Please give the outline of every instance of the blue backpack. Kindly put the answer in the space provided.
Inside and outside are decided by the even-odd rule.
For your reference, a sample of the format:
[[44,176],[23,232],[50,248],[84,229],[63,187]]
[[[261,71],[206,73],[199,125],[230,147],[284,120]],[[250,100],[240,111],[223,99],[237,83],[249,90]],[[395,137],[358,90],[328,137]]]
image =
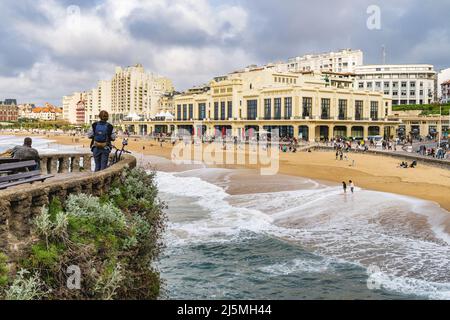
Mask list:
[[107,122],[99,121],[94,127],[94,133],[93,146],[102,149],[107,147],[110,141],[109,137],[111,133],[109,132],[110,130],[110,126]]

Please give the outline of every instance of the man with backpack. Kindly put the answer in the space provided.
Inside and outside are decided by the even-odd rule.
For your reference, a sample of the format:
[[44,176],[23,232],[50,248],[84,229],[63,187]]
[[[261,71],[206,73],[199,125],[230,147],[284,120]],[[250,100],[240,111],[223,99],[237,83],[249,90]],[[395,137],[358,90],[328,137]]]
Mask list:
[[105,111],[101,111],[99,117],[100,121],[94,123],[92,127],[88,133],[88,137],[92,140],[91,144],[91,148],[95,162],[95,172],[97,172],[106,169],[108,165],[109,156],[111,152],[112,148],[112,141],[115,141],[116,137],[116,133],[113,126],[108,122],[109,118],[109,114]]

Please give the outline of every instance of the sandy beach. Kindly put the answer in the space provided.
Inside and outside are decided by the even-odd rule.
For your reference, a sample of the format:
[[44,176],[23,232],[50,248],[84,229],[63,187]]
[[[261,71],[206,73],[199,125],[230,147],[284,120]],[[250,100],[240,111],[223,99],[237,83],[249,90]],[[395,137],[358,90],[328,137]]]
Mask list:
[[[429,166],[420,163],[416,169],[401,169],[397,166],[401,161],[394,158],[365,154],[349,154],[349,161],[336,161],[334,152],[300,152],[298,153],[281,153],[279,173],[289,175],[304,177],[339,184],[343,181],[353,180],[356,186],[366,189],[415,197],[435,202],[448,211],[450,211],[450,170]],[[172,147],[171,143],[164,143],[162,148],[158,142],[138,139],[130,139],[127,149],[140,154],[156,156],[171,159]],[[59,136],[49,135],[43,137],[61,144],[82,146],[89,147],[90,141],[86,138],[72,137],[63,135]],[[219,165],[223,168],[243,168],[258,169],[259,165]],[[354,160],[355,166],[352,166]]]

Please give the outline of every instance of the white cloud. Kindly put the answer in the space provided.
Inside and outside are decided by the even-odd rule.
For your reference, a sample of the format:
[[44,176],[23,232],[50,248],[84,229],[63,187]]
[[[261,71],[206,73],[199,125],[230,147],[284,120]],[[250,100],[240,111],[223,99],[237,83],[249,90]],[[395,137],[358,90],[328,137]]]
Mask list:
[[[172,78],[179,89],[207,81],[213,76],[247,64],[255,59],[241,48],[224,45],[224,42],[239,36],[247,26],[247,14],[242,7],[224,5],[214,8],[208,0],[154,0],[150,1],[138,0],[130,0],[124,1],[108,0],[98,6],[82,8],[79,16],[56,0],[39,0],[33,3],[38,14],[49,23],[38,22],[34,19],[13,20],[13,30],[32,45],[43,50],[42,58],[35,62],[30,70],[22,73],[16,78],[0,77],[0,91],[16,96],[20,100],[36,100],[40,103],[46,100],[56,103],[55,99],[71,92],[86,89],[97,81],[99,76],[110,78],[114,71],[114,65],[124,65],[142,62],[147,69]],[[200,45],[186,43],[180,44],[175,40],[170,43],[160,43],[151,38],[141,37],[135,38],[128,29],[129,24],[136,15],[152,19],[176,32],[201,32],[215,41]],[[13,82],[15,89],[9,89]]]

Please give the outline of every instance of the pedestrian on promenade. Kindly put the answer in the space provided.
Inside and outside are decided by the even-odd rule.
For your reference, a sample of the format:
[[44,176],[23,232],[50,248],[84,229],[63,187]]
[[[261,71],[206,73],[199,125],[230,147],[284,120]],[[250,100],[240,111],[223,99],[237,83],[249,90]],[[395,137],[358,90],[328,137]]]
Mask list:
[[91,143],[91,148],[95,162],[95,172],[101,171],[107,168],[108,164],[109,156],[112,150],[112,141],[115,141],[116,137],[117,136],[113,126],[108,122],[109,118],[109,114],[105,111],[101,111],[99,115],[100,121],[94,123],[88,133],[88,137],[92,140]]
[[347,186],[346,182],[342,182],[344,193],[348,192],[347,191]]

